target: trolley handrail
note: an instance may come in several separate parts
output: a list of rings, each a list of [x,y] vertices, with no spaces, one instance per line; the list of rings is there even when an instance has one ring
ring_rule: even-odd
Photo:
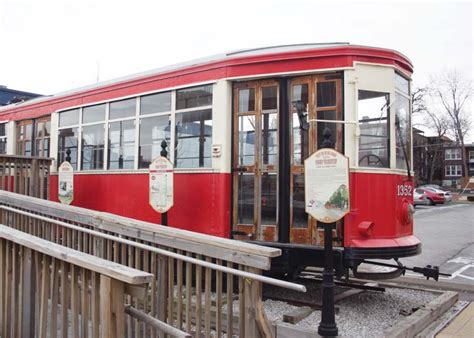
[[[236,269],[223,266],[176,253],[154,247],[119,237],[67,223],[62,221],[39,215],[7,206],[0,205],[0,209],[11,211],[20,214],[59,225],[68,228],[90,234],[99,237],[115,241],[142,249],[144,249],[162,255],[187,262],[207,268],[241,277],[259,281],[268,284],[301,292],[306,292],[306,287],[303,285],[284,281]]]

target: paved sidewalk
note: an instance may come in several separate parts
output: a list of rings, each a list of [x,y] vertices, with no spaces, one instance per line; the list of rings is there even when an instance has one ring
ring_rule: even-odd
[[[436,336],[437,338],[460,337],[468,337],[470,338],[474,336],[474,303],[470,303],[463,311]]]

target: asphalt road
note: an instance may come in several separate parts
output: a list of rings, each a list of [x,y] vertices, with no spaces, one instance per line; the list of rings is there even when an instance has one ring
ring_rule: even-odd
[[[430,206],[417,206],[414,219],[415,223],[415,235],[422,241],[422,253],[418,256],[400,259],[407,266],[418,266],[423,267],[429,265],[440,266],[440,271],[452,274],[452,277],[441,277],[440,280],[450,281],[455,283],[474,284],[474,203],[456,203],[452,202],[444,205]]]

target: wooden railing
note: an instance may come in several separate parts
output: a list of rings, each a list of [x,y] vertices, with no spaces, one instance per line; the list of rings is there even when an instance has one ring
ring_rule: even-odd
[[[125,294],[139,287],[143,288],[149,285],[153,275],[64,247],[0,224],[0,337],[53,337],[123,337],[125,333]]]
[[[52,162],[51,158],[32,157],[8,155],[0,155],[0,189],[21,194],[45,199],[49,199],[49,176],[50,166]]]
[[[155,337],[163,330],[152,324],[153,319],[166,323],[170,326],[196,336],[235,336],[248,337],[273,336],[272,330],[262,305],[261,284],[265,282],[303,291],[304,287],[294,284],[275,280],[262,276],[262,271],[270,268],[271,258],[280,255],[280,250],[171,228],[80,208],[0,191],[0,223],[67,247],[153,274],[153,280],[146,289],[127,296],[127,302],[132,308],[127,308],[126,331],[128,337]]]

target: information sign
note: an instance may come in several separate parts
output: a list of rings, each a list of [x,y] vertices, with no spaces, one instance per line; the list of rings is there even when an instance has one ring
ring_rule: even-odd
[[[58,198],[61,203],[65,204],[69,204],[73,201],[74,197],[74,170],[72,166],[68,161],[64,161],[60,166],[58,170],[59,177],[58,180]]]
[[[149,203],[157,212],[162,213],[167,212],[173,205],[173,164],[165,157],[156,157],[149,166]]]
[[[308,214],[319,221],[325,223],[332,223],[337,221],[344,217],[350,210],[349,177],[349,162],[347,157],[333,149],[328,148],[324,148],[317,151],[305,160],[305,209]]]

